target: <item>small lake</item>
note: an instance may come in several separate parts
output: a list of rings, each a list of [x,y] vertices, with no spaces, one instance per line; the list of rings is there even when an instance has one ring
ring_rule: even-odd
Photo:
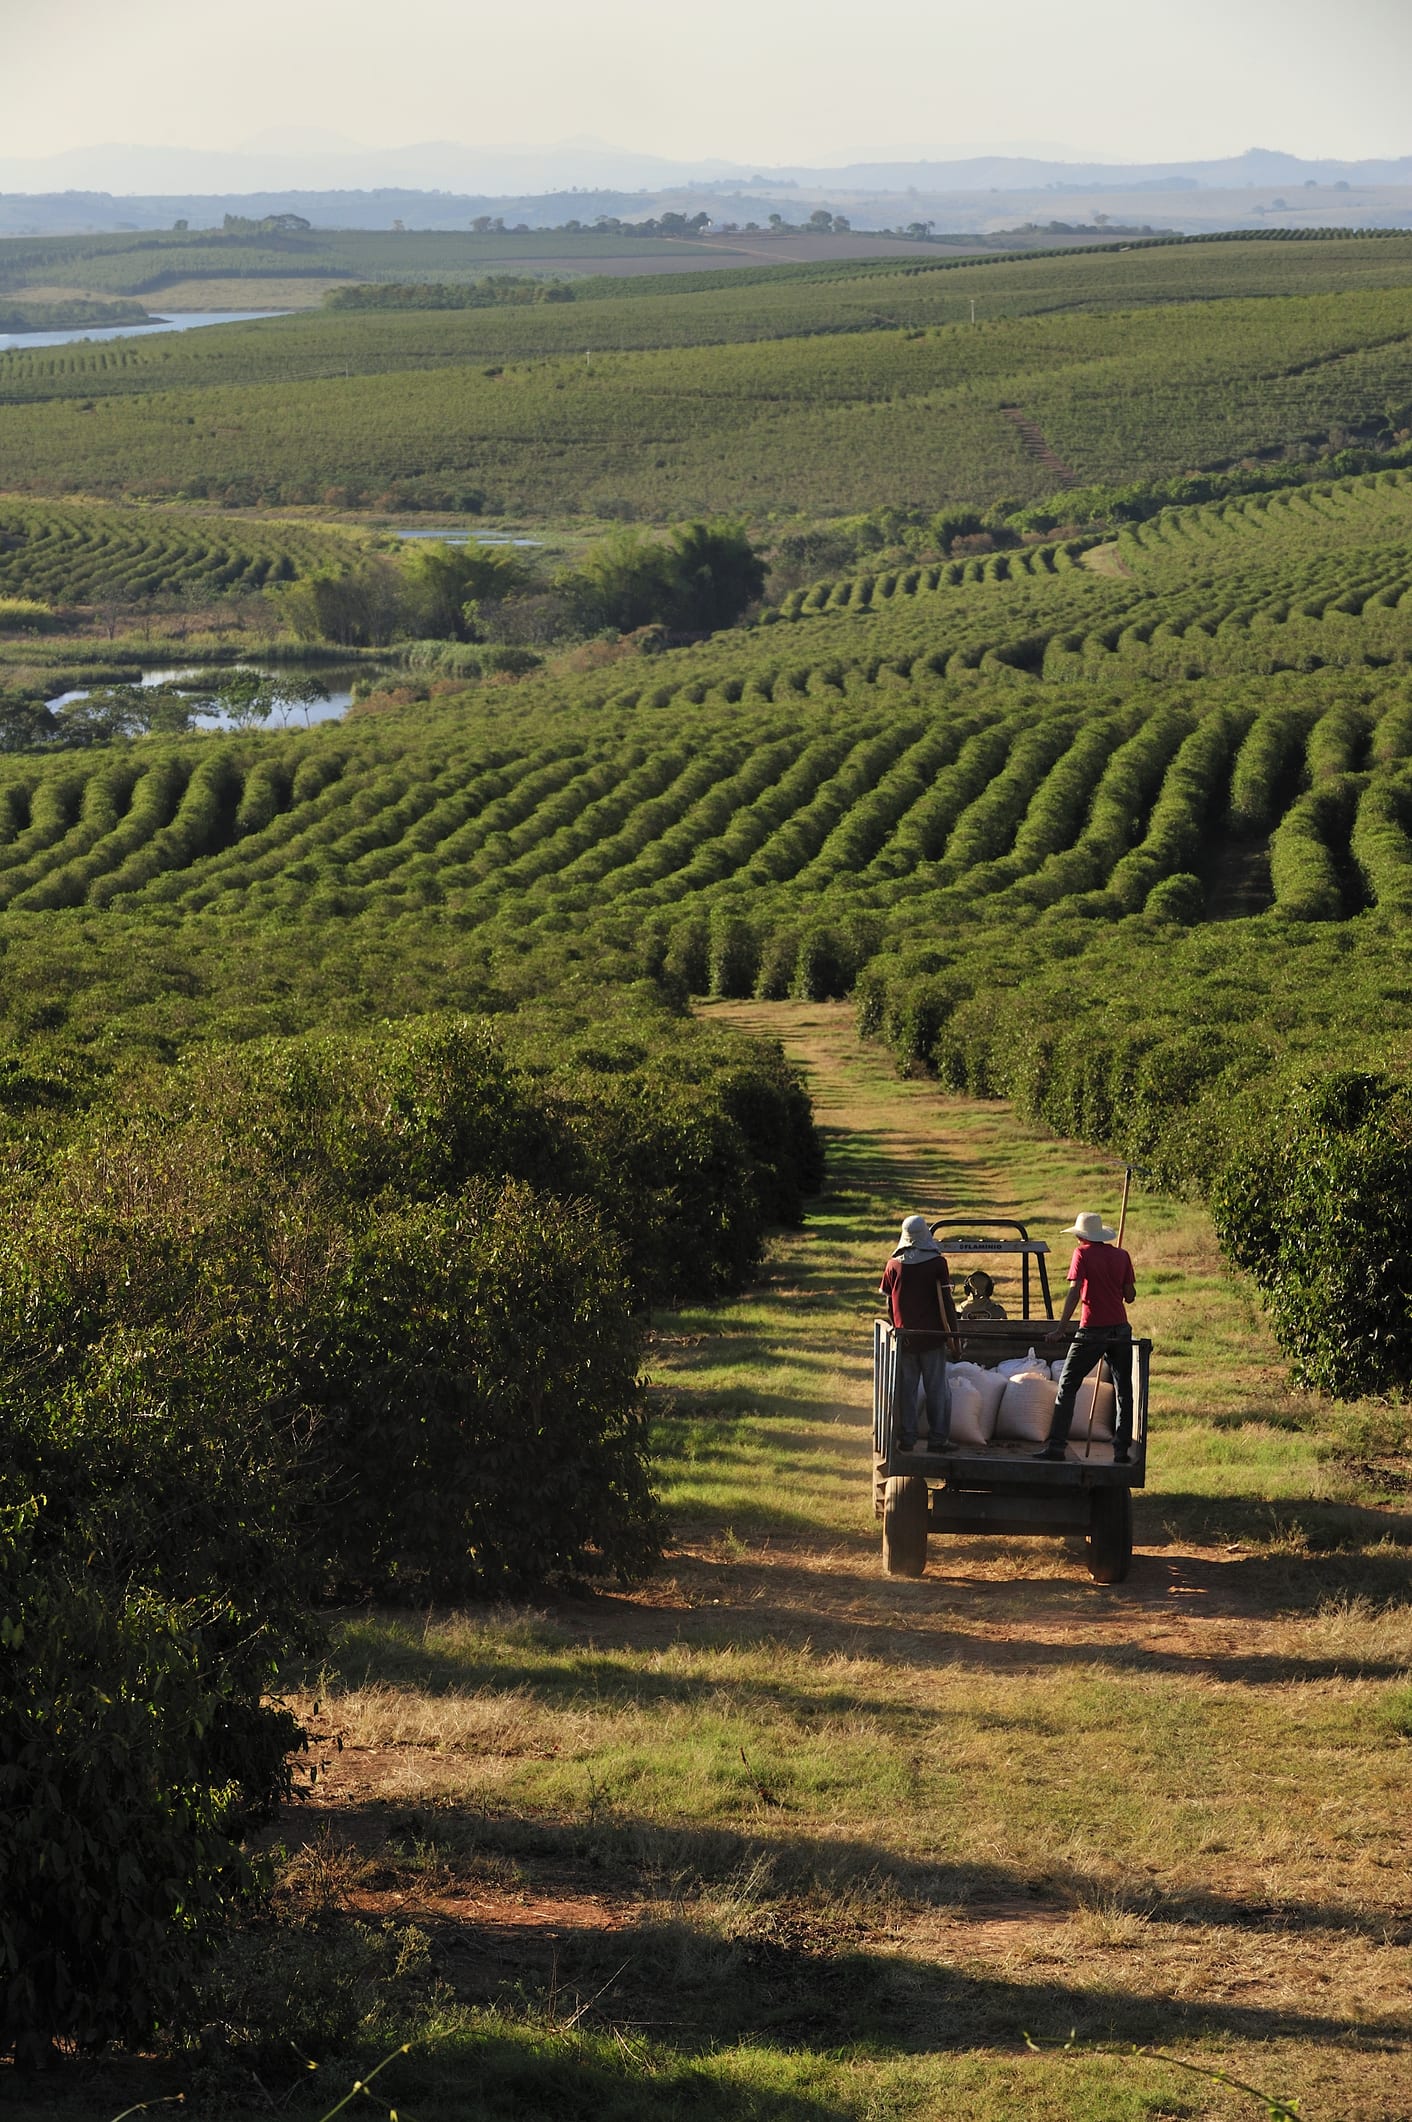
[[[143,689],[170,687],[179,692],[213,691],[224,677],[253,672],[263,677],[296,681],[312,680],[323,689],[324,698],[290,707],[282,722],[278,711],[266,722],[253,725],[260,729],[300,728],[339,719],[351,704],[354,679],[376,674],[373,666],[365,664],[350,667],[330,666],[307,668],[286,664],[276,668],[246,663],[232,665],[144,670],[139,677],[122,682],[136,683]],[[67,691],[48,699],[51,710],[88,697],[91,691],[113,689],[105,685]],[[196,727],[214,730],[233,726],[220,713],[196,716]]]
[[[100,342],[132,337],[151,336],[166,332],[181,332],[208,326],[258,320],[292,314],[286,310],[224,312],[183,312],[161,317],[152,323],[102,327],[91,327],[51,332],[0,333],[0,353],[57,347],[87,341]]]

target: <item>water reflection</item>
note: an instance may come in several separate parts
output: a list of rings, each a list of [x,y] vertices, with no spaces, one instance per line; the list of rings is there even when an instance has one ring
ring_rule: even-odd
[[[264,681],[274,688],[287,687],[291,696],[275,699],[269,718],[258,718],[256,726],[269,728],[306,727],[339,719],[351,704],[353,682],[372,675],[375,667],[366,663],[350,666],[301,666],[287,663],[277,666],[246,663],[232,665],[144,670],[138,676],[63,692],[46,700],[51,711],[133,684],[143,690],[167,689],[186,696],[207,698],[240,681]],[[227,729],[239,726],[229,713],[207,709],[193,715],[195,726],[208,729]],[[309,688],[311,698],[293,698],[294,688]]]
[[[260,320],[292,314],[287,310],[234,311],[177,313],[156,317],[150,323],[100,327],[89,327],[48,332],[0,333],[0,353],[59,347],[89,341],[97,343],[124,338],[151,336],[165,332],[182,332],[207,326]]]

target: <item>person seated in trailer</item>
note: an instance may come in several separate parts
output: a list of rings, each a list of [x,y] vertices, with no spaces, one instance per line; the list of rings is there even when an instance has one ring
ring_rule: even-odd
[[[960,1359],[959,1324],[951,1290],[948,1264],[935,1242],[924,1215],[909,1215],[902,1226],[900,1239],[885,1267],[880,1287],[896,1329],[946,1334],[953,1361]],[[925,1397],[930,1450],[946,1449],[949,1438],[949,1390],[946,1373],[946,1348],[936,1346],[920,1350],[898,1350],[895,1405],[901,1448],[910,1449],[917,1445],[919,1392]]]
[[[1116,1244],[1116,1234],[1096,1212],[1083,1212],[1065,1232],[1079,1238],[1069,1266],[1069,1291],[1060,1317],[1047,1338],[1056,1339],[1081,1304],[1080,1323],[1065,1357],[1048,1439],[1036,1458],[1063,1460],[1080,1384],[1106,1358],[1113,1376],[1117,1414],[1114,1437],[1114,1462],[1127,1463],[1133,1438],[1134,1408],[1132,1334],[1125,1307],[1137,1294],[1130,1254]]]
[[[966,1279],[963,1285],[968,1301],[960,1307],[959,1315],[962,1320],[1006,1320],[1008,1315],[1004,1308],[993,1299],[994,1281],[984,1270],[975,1270]]]

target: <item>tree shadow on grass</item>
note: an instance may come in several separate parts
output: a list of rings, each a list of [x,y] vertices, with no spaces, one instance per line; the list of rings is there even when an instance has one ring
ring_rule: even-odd
[[[373,1801],[328,1812],[316,1802],[286,1815],[281,1835],[292,1847],[327,1838],[390,1863],[429,1849],[454,1872],[458,1861],[475,1871],[488,1857],[515,1858],[536,1894],[659,1895],[667,1889],[682,1908],[715,1890],[747,1905],[746,1937],[765,1942],[764,1962],[793,1970],[833,1955],[867,1924],[849,1912],[887,1901],[889,1912],[943,1910],[956,1926],[955,1957],[966,1961],[965,1925],[991,1923],[997,1911],[1056,1920],[1097,1901],[1154,1925],[1268,1936],[1336,1934],[1384,1946],[1412,1945],[1412,1913],[1391,1914],[1293,1896],[1247,1899],[1217,1892],[1164,1892],[1147,1878],[1127,1893],[1079,1865],[1050,1861],[1041,1873],[1000,1862],[909,1859],[882,1845],[857,1839],[664,1824],[614,1812],[568,1821],[486,1809],[451,1800],[421,1803]],[[553,1939],[603,1936],[603,1925],[577,1925],[571,1917],[553,1925]],[[1313,2030],[1261,2011],[1270,2024],[1264,2037]],[[860,1956],[890,1969],[915,1963],[888,1951]],[[1233,2010],[1209,2025],[1238,2034],[1247,2023]],[[1004,2026],[1040,2031],[1031,2021],[1007,2017],[988,2023],[988,2037]],[[609,1935],[625,1960],[631,1931],[618,1926]],[[956,1970],[918,1961],[927,1974],[957,1979]],[[1112,2038],[1148,2040],[1155,2034],[1118,2031]],[[989,1985],[1008,1998],[1017,1985],[996,1980]],[[507,1932],[482,1920],[481,1927],[503,1943]],[[1400,2020],[1381,2029],[1408,2038]],[[476,1931],[474,1915],[452,1926]],[[1133,1997],[1133,2013],[1147,2000]]]
[[[1144,1548],[1165,1548],[1193,1538],[1212,1544],[1239,1540],[1288,1543],[1292,1539],[1308,1551],[1293,1559],[1311,1565],[1310,1583],[1322,1567],[1340,1554],[1356,1554],[1366,1559],[1373,1550],[1390,1547],[1405,1550],[1400,1562],[1406,1588],[1412,1591],[1412,1512],[1320,1498],[1232,1496],[1167,1490],[1134,1498],[1139,1520],[1137,1539]],[[1395,1553],[1388,1558],[1396,1569],[1400,1559]]]
[[[933,1541],[928,1576],[918,1581],[844,1578],[812,1554],[795,1557],[784,1543],[766,1556],[692,1557],[682,1564],[700,1603],[664,1610],[611,1594],[559,1600],[529,1625],[529,1650],[521,1617],[493,1607],[471,1611],[469,1627],[446,1635],[397,1610],[349,1614],[327,1675],[333,1693],[374,1682],[436,1694],[515,1688],[556,1709],[593,1703],[643,1707],[729,1701],[750,1714],[768,1706],[810,1713],[833,1706],[883,1718],[934,1716],[888,1694],[830,1676],[799,1683],[777,1667],[781,1653],[810,1657],[824,1646],[889,1667],[986,1673],[1159,1673],[1256,1686],[1315,1680],[1398,1680],[1407,1666],[1400,1648],[1365,1653],[1356,1642],[1338,1650],[1217,1645],[1199,1637],[1187,1649],[1149,1640],[1154,1614],[1188,1613],[1247,1625],[1252,1614],[1298,1623],[1347,1597],[1395,1611],[1412,1599],[1412,1557],[1396,1552],[1341,1551],[1323,1555],[1191,1554],[1174,1547],[1137,1554],[1126,1585],[1100,1588],[1067,1568],[1057,1542],[1032,1543],[1033,1576],[997,1580],[965,1573],[1014,1542]],[[688,1657],[722,1651],[760,1652],[769,1672],[647,1668],[640,1654],[668,1645]],[[1038,1598],[1053,1636],[1026,1629]]]
[[[554,1942],[553,1979],[563,1988],[591,1998],[611,1984],[603,2014],[688,2051],[735,2043],[768,2044],[789,2049],[855,2047],[895,2056],[947,2051],[1021,2049],[1025,2039],[1172,2046],[1208,2040],[1262,2044],[1277,2040],[1353,2044],[1375,2051],[1406,2053],[1409,2039],[1405,2020],[1388,2016],[1354,2022],[1310,2010],[1169,1996],[1137,1977],[1130,1986],[1086,1985],[1059,1971],[1043,1979],[1014,1979],[904,1954],[792,1941],[787,1910],[773,1936],[767,1911],[732,1938],[706,1932],[685,1920],[613,1929],[560,1930]],[[535,1998],[534,1976],[528,1966],[513,1988],[526,2003]]]
[[[813,1719],[821,1713],[873,1717],[888,1740],[936,1728],[949,1713],[829,1677],[810,1687],[776,1676],[740,1675],[705,1662],[699,1671],[648,1669],[608,1643],[566,1653],[563,1665],[433,1646],[380,1649],[365,1636],[327,1675],[325,1695],[335,1705],[340,1693],[366,1684],[404,1686],[433,1697],[489,1690],[515,1692],[556,1711],[666,1707],[717,1709],[756,1718],[767,1709]],[[880,1657],[909,1671],[1050,1674],[1060,1679],[1106,1672],[1220,1680],[1230,1685],[1283,1687],[1295,1683],[1344,1680],[1396,1682],[1406,1677],[1407,1659],[1397,1651],[1375,1656],[1194,1649],[1189,1653],[1087,1636],[1070,1643],[1013,1635],[997,1646],[945,1628],[923,1634],[904,1627],[880,1633],[856,1622],[848,1627],[850,1655]],[[682,1647],[695,1654],[782,1648],[778,1626],[762,1639],[757,1611],[752,1631],[713,1614],[711,1628]],[[954,1713],[971,1730],[992,1724],[1006,1732],[1053,1735],[1058,1723],[1018,1711],[991,1720],[971,1701]],[[810,1637],[802,1626],[796,1650],[808,1650]]]
[[[210,2117],[278,2114],[293,2122],[314,2122],[391,2054],[391,2059],[350,2112],[413,2115],[456,2122],[658,2122],[688,2114],[696,2122],[852,2122],[856,2111],[820,2095],[782,2090],[752,2074],[747,2063],[629,2045],[599,2011],[588,2025],[561,2027],[551,2018],[516,2024],[521,2015],[478,2015],[465,2025],[447,2024],[444,2012],[425,2024],[410,2016],[404,2032],[411,2052],[399,2055],[376,2037],[360,2035],[321,2062],[316,2074],[291,2051],[278,2057],[252,2056],[238,2043],[215,2064],[185,2059],[160,2065],[141,2057],[72,2062],[45,2081],[6,2082],[13,2074],[0,2062],[0,2097],[9,2122],[95,2122],[96,2117],[167,2107]]]

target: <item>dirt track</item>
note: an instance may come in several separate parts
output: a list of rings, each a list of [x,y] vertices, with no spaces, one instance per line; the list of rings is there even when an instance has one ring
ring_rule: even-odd
[[[1322,1807],[1318,1777],[1270,1803],[1301,1733],[1318,1749],[1345,1702],[1368,1705],[1411,1661],[1407,1516],[1351,1500],[1296,1433],[1281,1460],[1290,1401],[1249,1297],[1228,1280],[1200,1216],[1139,1200],[1132,1239],[1141,1288],[1136,1322],[1157,1338],[1152,1491],[1139,1502],[1137,1559],[1126,1587],[1093,1587],[1079,1542],[936,1541],[924,1581],[883,1578],[869,1496],[867,1321],[878,1268],[902,1211],[947,1200],[1022,1201],[1054,1218],[1113,1190],[1115,1174],[1089,1151],[1032,1136],[999,1108],[939,1100],[932,1086],[897,1084],[880,1056],[861,1052],[842,1008],[734,1005],[717,1012],[744,1027],[783,1034],[806,1067],[830,1145],[830,1186],[806,1230],[782,1240],[765,1286],[742,1303],[665,1322],[652,1365],[674,1407],[708,1426],[747,1405],[774,1409],[763,1438],[783,1466],[750,1508],[750,1472],[719,1453],[720,1500],[679,1500],[666,1566],[636,1590],[553,1602],[538,1614],[555,1658],[609,1677],[575,1683],[572,1731],[551,1710],[563,1683],[522,1660],[504,1677],[525,1728],[488,1746],[456,1719],[495,1694],[482,1651],[466,1662],[465,1692],[417,1699],[418,1737],[394,1741],[402,1700],[347,1673],[324,1706],[326,1776],[302,1818],[308,1860],[349,1912],[423,1926],[459,1992],[483,1998],[502,1981],[559,1983],[565,1967],[652,1958],[665,1915],[659,1849],[702,1834],[746,1864],[783,1847],[853,1847],[844,1795],[818,1817],[780,1811],[764,1770],[752,1820],[747,1740],[745,1814],[723,1823],[671,1817],[610,1795],[573,1829],[517,1791],[579,1759],[596,1791],[592,1718],[645,1715],[667,1668],[715,1701],[739,1658],[774,1658],[797,1690],[845,1685],[882,1731],[900,1717],[937,1732],[972,1700],[1006,1718],[1078,1717],[1056,1763],[1048,1740],[977,1753],[998,1805],[947,1860],[923,1856],[927,1820],[898,1824],[903,1900],[887,1914],[839,1921],[838,1941],[950,1981],[960,1968],[993,2014],[1054,2008],[1138,2041],[1214,2039],[1226,2062],[1275,2044],[1287,2087],[1312,2094],[1311,2110],[1375,2122],[1412,2115],[1412,2071],[1404,2038],[1412,1897],[1404,1846],[1406,1757],[1373,1751],[1341,1813]],[[1128,1689],[1134,1717],[1173,1720],[1151,1761],[1152,1790],[1123,1799],[1110,1846],[1074,1821],[1019,1832],[1035,1774],[1093,1778],[1121,1748]],[[1234,1471],[1185,1481],[1180,1458],[1215,1350]],[[749,1914],[813,1964],[830,1913],[792,1902]],[[477,1854],[410,1873],[388,1848],[396,1834],[471,1839]],[[651,1982],[625,1974],[613,1994],[625,2024],[648,2023]],[[1341,1529],[1342,1545],[1310,1545],[1313,1520]]]

